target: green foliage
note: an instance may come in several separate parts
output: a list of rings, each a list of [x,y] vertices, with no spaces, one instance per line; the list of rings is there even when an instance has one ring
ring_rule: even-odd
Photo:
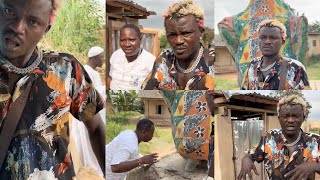
[[[129,123],[129,118],[133,117],[140,116],[140,113],[131,111],[127,111],[129,112],[120,112],[113,114],[107,115],[106,122],[106,142],[108,143],[122,131],[129,129],[135,130],[135,125]]]
[[[101,45],[99,38],[99,30],[103,28],[103,23],[104,25],[102,14],[103,16],[101,5],[95,0],[69,0],[63,2],[62,8],[57,12],[57,16],[56,20],[48,34],[46,36],[44,40],[54,47],[55,50],[70,52],[73,54],[82,54],[85,58],[87,52],[89,48],[95,45]]]
[[[308,28],[308,32],[320,32],[320,22],[319,21],[315,21],[314,23],[309,25]]]
[[[320,62],[318,63],[307,66],[307,71],[309,81],[310,80],[320,80]]]
[[[308,65],[312,65],[315,64],[320,63],[320,54],[312,54],[308,59]]]
[[[136,125],[129,122],[129,119],[133,117],[140,116],[141,114],[137,112],[131,111],[127,111],[129,112],[120,112],[113,114],[108,114],[106,124],[106,143],[107,143],[111,142],[113,138],[114,138],[121,132],[128,129],[134,130],[136,129]],[[149,154],[153,152],[155,147],[160,148],[165,145],[169,144],[173,144],[173,140],[170,131],[156,127],[155,130],[154,135],[152,140],[147,143],[141,142],[139,146],[140,146],[140,153],[144,155]]]
[[[160,52],[161,52],[165,49],[170,48],[170,46],[168,42],[165,34],[163,34],[159,37],[160,45]]]
[[[310,128],[309,132],[316,133],[316,134],[320,134],[320,128]]]
[[[220,78],[215,78],[215,89],[220,90],[238,90],[241,88],[238,85],[237,80],[224,79]]]
[[[203,28],[205,29],[205,31],[203,37],[203,42],[206,48],[208,48],[208,47],[212,42],[214,38],[214,30],[208,27]]]
[[[113,92],[111,96],[113,109],[114,108],[118,111],[136,111],[138,112],[143,113],[144,109],[143,103],[141,99],[139,98],[138,97],[137,91],[121,91],[122,90],[114,92]]]
[[[273,97],[275,97],[279,99],[286,96],[291,95],[297,95],[304,99],[304,100],[307,104],[307,113],[309,113],[311,108],[312,108],[312,106],[310,102],[308,101],[307,100],[304,96],[305,95],[301,92],[303,91],[297,90],[293,91],[271,91],[270,95]]]

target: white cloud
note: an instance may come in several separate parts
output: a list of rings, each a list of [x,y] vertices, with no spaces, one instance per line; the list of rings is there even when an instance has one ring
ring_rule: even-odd
[[[162,0],[158,1],[152,0],[134,0],[132,1],[144,7],[149,11],[154,11],[158,15],[152,15],[147,18],[149,19],[144,20],[140,20],[140,24],[146,27],[156,28],[163,29],[163,18],[162,16],[164,11],[172,4],[181,1],[173,0]],[[205,25],[211,28],[215,27],[214,26],[214,0],[194,0],[194,2],[199,4],[205,11]]]

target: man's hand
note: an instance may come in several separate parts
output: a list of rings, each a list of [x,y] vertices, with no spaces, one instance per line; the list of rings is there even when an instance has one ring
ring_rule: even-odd
[[[248,173],[250,180],[253,180],[252,174],[251,170],[253,170],[256,175],[259,175],[253,161],[249,156],[250,155],[246,155],[246,156],[242,158],[242,161],[241,170],[237,178],[237,180],[241,180],[242,179],[246,180],[246,176]]]
[[[152,153],[154,154],[146,155],[140,158],[141,159],[141,163],[144,164],[152,164],[156,162],[158,157],[158,154],[156,153]]]
[[[314,174],[318,170],[320,165],[319,164],[314,162],[315,163],[304,163],[296,166],[295,169],[292,170],[284,175],[284,177],[291,178],[288,180],[307,180],[307,178]]]

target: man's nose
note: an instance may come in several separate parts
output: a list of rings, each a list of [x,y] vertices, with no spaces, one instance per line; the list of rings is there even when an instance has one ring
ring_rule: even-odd
[[[128,40],[125,41],[125,46],[128,47],[132,46],[131,45],[130,41]]]
[[[26,22],[22,19],[16,19],[15,22],[10,25],[10,29],[16,33],[19,34],[24,34],[25,32],[26,26]]]
[[[178,44],[183,44],[184,43],[184,39],[182,35],[177,35],[176,40],[175,38],[175,43]]]
[[[287,122],[295,122],[295,118],[291,117],[293,116],[288,116],[287,118]]]

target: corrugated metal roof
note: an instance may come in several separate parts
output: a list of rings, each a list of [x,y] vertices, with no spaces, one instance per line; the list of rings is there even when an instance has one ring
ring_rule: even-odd
[[[140,90],[138,93],[138,97],[143,98],[147,98],[162,99],[162,97],[163,99],[162,94],[159,90]]]
[[[225,91],[215,90],[215,96],[218,97],[216,96],[224,97],[229,100],[233,98],[236,99],[239,97],[245,97],[244,99],[248,100],[246,101],[250,101],[254,102],[254,99],[259,99],[260,102],[263,101],[269,102],[266,104],[275,104],[277,103],[279,99],[271,96],[266,93],[270,91],[263,91],[263,94],[256,91],[240,91],[242,90],[236,91]]]
[[[217,47],[226,47],[225,43],[221,37],[220,34],[215,34],[214,42],[214,46]]]

